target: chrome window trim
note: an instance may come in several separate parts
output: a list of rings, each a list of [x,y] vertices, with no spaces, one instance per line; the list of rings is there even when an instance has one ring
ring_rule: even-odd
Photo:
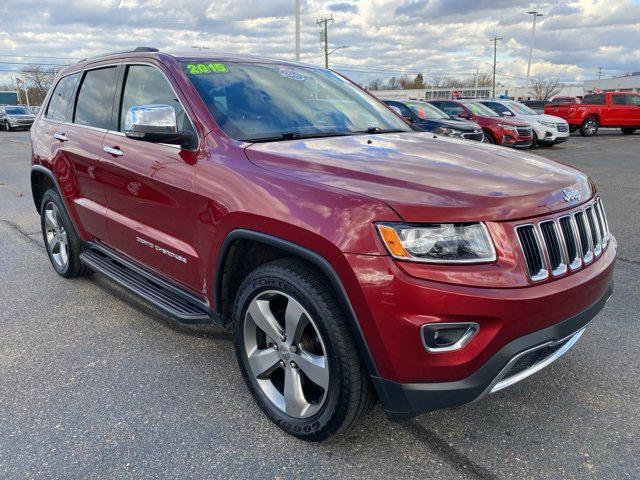
[[[559,340],[544,343],[521,352],[512,358],[502,370],[487,389],[489,393],[494,393],[521,381],[543,369],[564,355],[580,338],[586,329],[586,326],[564,338]],[[534,351],[550,346],[554,346],[562,343],[566,342],[561,348],[541,361],[534,364],[530,367],[515,375],[503,379],[513,365],[522,357]]]
[[[549,277],[549,264],[547,260],[545,252],[543,252],[541,239],[537,227],[532,223],[515,226],[516,237],[522,253],[527,275],[533,282],[537,282],[545,280]],[[518,230],[529,226],[533,227],[534,236],[539,250],[542,257],[542,263],[543,265],[540,271],[534,275],[530,275],[526,259],[525,251],[520,239],[518,232]]]
[[[434,353],[444,353],[459,350],[465,347],[477,333],[480,328],[479,324],[474,322],[450,322],[448,323],[433,322],[424,324],[420,327],[420,336],[423,346],[427,352]],[[430,347],[426,344],[423,332],[425,328],[432,325],[436,325],[440,327],[449,328],[447,327],[454,328],[467,327],[467,331],[453,344],[445,347]]]

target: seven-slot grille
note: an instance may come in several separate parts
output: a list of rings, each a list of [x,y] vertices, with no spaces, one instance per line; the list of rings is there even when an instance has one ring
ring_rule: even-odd
[[[523,254],[529,278],[533,281],[539,281],[547,279],[550,274],[555,277],[577,269],[584,265],[588,264],[595,258],[600,256],[608,244],[609,240],[609,227],[601,200],[598,198],[583,207],[568,214],[534,223],[516,226],[516,231],[521,250]]]
[[[532,136],[532,131],[531,127],[517,127],[517,131],[520,136]]]

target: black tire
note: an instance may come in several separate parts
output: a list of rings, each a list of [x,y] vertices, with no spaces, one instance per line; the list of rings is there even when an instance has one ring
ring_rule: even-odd
[[[484,134],[484,138],[485,136],[486,143],[494,145],[496,144],[496,140],[492,133],[488,131],[485,131]]]
[[[84,276],[91,274],[91,270],[81,262],[79,256],[82,250],[82,242],[76,232],[59,195],[55,190],[49,189],[44,194],[40,205],[41,223],[41,227],[46,250],[52,265],[58,274],[66,278],[74,278]],[[62,224],[63,232],[66,236],[66,243],[68,251],[66,264],[62,265],[58,264],[54,257],[54,253],[48,238],[48,233],[49,228],[46,221],[45,214],[46,209],[53,205],[56,207]]]
[[[368,375],[360,361],[357,348],[344,315],[333,294],[321,275],[311,267],[295,258],[284,258],[262,265],[249,274],[238,290],[233,311],[235,351],[244,379],[255,400],[269,419],[286,432],[306,441],[322,441],[341,433],[364,417],[375,403],[375,396]],[[296,300],[311,316],[325,348],[329,372],[326,394],[319,410],[308,418],[298,418],[288,415],[271,401],[263,391],[250,367],[245,346],[245,317],[250,304],[263,292],[279,291]]]
[[[529,148],[533,149],[539,146],[538,139],[538,137],[535,131],[534,130],[533,135],[532,143]]]
[[[637,129],[635,128],[621,128],[622,133],[626,135],[630,135],[634,134]]]
[[[11,128],[8,122],[6,120],[4,123],[4,130],[8,132],[12,131],[11,130]]]
[[[591,137],[597,134],[598,130],[600,126],[598,119],[594,117],[587,117],[582,123],[579,129],[580,131],[580,135],[584,137]]]
[[[568,127],[570,128],[569,129],[570,133],[573,133],[579,130],[579,126],[572,125]]]

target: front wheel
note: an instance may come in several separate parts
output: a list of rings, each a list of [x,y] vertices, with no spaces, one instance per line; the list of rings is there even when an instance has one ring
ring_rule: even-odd
[[[496,145],[496,140],[492,133],[487,131],[485,131],[484,134],[484,138],[483,142],[485,143],[492,144]]]
[[[257,403],[268,417],[283,430],[304,440],[320,441],[342,432],[363,417],[373,405],[374,396],[367,374],[359,360],[357,349],[341,309],[320,274],[296,259],[282,259],[260,266],[247,277],[239,288],[234,309],[234,338],[236,354],[246,383]]]
[[[621,130],[623,134],[627,135],[631,135],[638,129],[634,128],[622,128]]]
[[[11,130],[11,128],[8,122],[6,120],[3,125],[5,131],[10,132]]]
[[[599,121],[595,118],[591,117],[584,120],[580,127],[580,135],[584,137],[591,137],[596,135],[600,126]]]

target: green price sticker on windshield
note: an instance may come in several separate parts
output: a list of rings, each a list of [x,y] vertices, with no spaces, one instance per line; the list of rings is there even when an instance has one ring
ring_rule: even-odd
[[[228,72],[228,67],[221,63],[190,63],[185,65],[189,73],[193,75],[205,74],[214,73],[224,73]]]

